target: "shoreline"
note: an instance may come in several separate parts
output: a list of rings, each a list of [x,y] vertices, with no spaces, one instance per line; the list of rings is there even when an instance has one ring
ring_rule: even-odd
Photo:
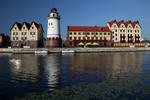
[[[98,47],[96,48],[0,48],[0,53],[6,53],[21,54],[35,54],[36,51],[46,51],[48,53],[92,53],[107,52],[141,52],[145,51],[150,52],[150,47]]]

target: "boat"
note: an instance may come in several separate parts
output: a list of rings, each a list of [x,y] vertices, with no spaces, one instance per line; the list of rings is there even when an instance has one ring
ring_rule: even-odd
[[[44,50],[39,50],[41,51],[35,51],[35,54],[48,54],[48,51]]]
[[[74,53],[76,51],[72,50],[63,50],[62,53]]]

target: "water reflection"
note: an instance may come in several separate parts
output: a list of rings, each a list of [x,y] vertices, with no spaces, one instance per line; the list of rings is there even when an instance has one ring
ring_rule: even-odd
[[[48,84],[50,87],[56,87],[59,83],[59,79],[61,64],[61,55],[59,54],[54,54],[52,55],[46,56],[45,59],[45,73],[47,78]]]
[[[81,82],[88,82],[86,83],[93,82],[98,82],[105,79],[114,80],[125,79],[123,78],[129,79],[132,77],[140,79],[139,78],[139,74],[141,71],[141,67],[142,53],[139,53],[132,52],[128,53],[106,53],[88,54],[87,53],[81,54],[77,54],[73,56],[65,56],[64,58],[68,60],[64,60],[66,63],[66,68],[68,71],[68,77],[72,83]]]
[[[12,74],[13,79],[20,80],[31,81],[35,82],[33,81],[37,81],[37,79],[40,75],[40,70],[41,64],[40,66],[39,61],[42,61],[39,56],[27,55],[12,55],[10,61],[9,59],[10,63],[11,67],[10,67]]]

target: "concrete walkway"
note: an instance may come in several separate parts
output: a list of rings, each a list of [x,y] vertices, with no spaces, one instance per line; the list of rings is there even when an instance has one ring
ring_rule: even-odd
[[[150,47],[136,47],[132,48],[128,47],[107,47],[107,48],[100,47],[98,48],[0,48],[0,53],[14,53],[29,54],[27,53],[32,54],[34,54],[36,50],[37,51],[48,51],[48,53],[62,53],[62,51],[67,51],[65,52],[70,51],[74,51],[76,53],[91,53],[106,52],[136,52],[149,51],[150,53]]]

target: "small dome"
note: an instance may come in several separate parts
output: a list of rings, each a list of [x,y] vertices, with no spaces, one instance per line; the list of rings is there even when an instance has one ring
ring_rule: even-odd
[[[57,9],[56,8],[52,8],[51,11],[51,13],[57,13]]]

